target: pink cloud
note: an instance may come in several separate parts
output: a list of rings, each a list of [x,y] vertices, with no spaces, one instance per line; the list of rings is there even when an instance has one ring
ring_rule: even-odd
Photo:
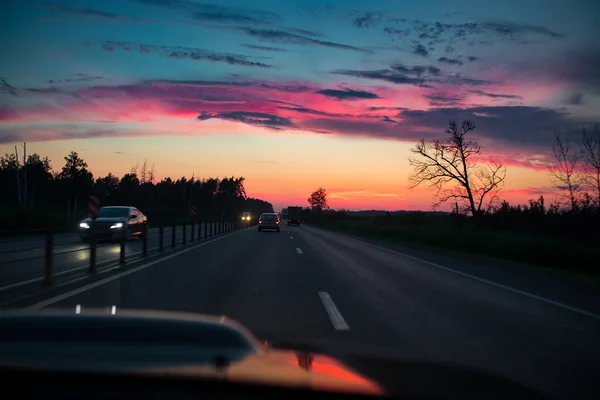
[[[412,142],[421,138],[442,138],[449,119],[472,119],[480,127],[475,133],[490,144],[489,148],[502,149],[500,153],[507,164],[536,169],[545,168],[545,160],[531,158],[544,152],[550,147],[544,143],[554,126],[567,124],[569,115],[564,112],[536,107],[510,107],[493,105],[502,87],[486,87],[485,91],[465,91],[460,88],[442,85],[435,89],[406,85],[353,88],[345,83],[332,84],[324,87],[304,82],[274,83],[236,80],[229,82],[153,81],[130,85],[98,86],[79,88],[14,89],[16,100],[0,108],[0,120],[7,123],[0,131],[0,143],[15,139],[15,135],[23,135],[29,140],[48,140],[104,136],[136,136],[143,132],[149,135],[159,135],[164,127],[163,135],[199,135],[208,130],[214,131],[215,121],[222,121],[222,126],[230,128],[232,122],[279,130],[290,130],[397,140]],[[51,124],[72,125],[84,125],[76,129],[57,131]],[[104,127],[84,128],[91,122],[118,124],[118,127]],[[519,158],[509,154],[514,147],[519,147]],[[123,128],[123,124],[141,124],[136,127]],[[346,94],[352,100],[343,100]]]

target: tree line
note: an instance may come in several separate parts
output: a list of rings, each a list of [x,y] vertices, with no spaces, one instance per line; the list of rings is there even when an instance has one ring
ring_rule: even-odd
[[[414,147],[409,162],[413,169],[409,179],[412,188],[424,185],[435,191],[434,209],[441,205],[450,203],[453,212],[449,215],[414,212],[393,216],[387,212],[387,217],[393,217],[409,224],[434,224],[439,228],[489,230],[524,232],[539,236],[561,236],[566,238],[590,241],[600,239],[600,137],[600,130],[597,125],[590,129],[583,128],[578,142],[567,141],[561,133],[556,133],[552,153],[554,157],[548,172],[557,197],[549,204],[543,195],[524,204],[511,204],[500,197],[507,171],[502,162],[495,160],[479,165],[483,151],[482,146],[471,136],[476,127],[471,121],[466,120],[460,125],[450,120],[443,139],[429,141],[421,140]],[[335,219],[358,218],[343,210],[330,210],[327,204],[327,191],[322,187],[313,192],[307,200],[309,206],[304,213]],[[385,217],[376,217],[384,224],[388,223]]]
[[[149,168],[147,162],[133,167],[130,172],[120,177],[110,173],[103,177],[95,178],[84,159],[74,150],[64,158],[65,163],[60,170],[54,171],[50,160],[37,154],[26,155],[26,144],[23,144],[21,158],[16,147],[14,153],[0,157],[0,205],[3,218],[2,229],[46,228],[53,226],[69,226],[86,215],[89,196],[94,195],[100,199],[102,205],[129,205],[137,207],[148,216],[150,222],[175,222],[189,219],[191,206],[195,206],[197,218],[238,218],[242,212],[249,211],[253,216],[265,212],[273,212],[272,204],[264,200],[248,197],[244,188],[245,177],[206,178],[184,177],[175,180],[169,177],[156,182],[153,166]]]

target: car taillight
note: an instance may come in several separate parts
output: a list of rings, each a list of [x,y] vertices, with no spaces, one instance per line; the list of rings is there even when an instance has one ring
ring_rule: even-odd
[[[281,222],[277,221],[276,220],[276,224],[279,224]]]
[[[260,225],[262,222],[262,220],[260,220],[259,223]]]

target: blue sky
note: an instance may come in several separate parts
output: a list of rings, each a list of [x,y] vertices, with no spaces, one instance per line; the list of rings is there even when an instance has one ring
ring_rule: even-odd
[[[301,199],[308,189],[326,184],[337,189],[341,206],[348,198],[353,207],[426,207],[428,193],[405,194],[408,150],[417,139],[440,137],[449,119],[473,119],[478,127],[477,135],[493,156],[514,167],[507,186],[525,196],[546,162],[554,130],[559,129],[574,137],[581,126],[600,121],[600,30],[598,1],[367,1],[273,1],[100,0],[94,1],[14,1],[0,16],[1,31],[0,50],[0,150],[5,153],[17,142],[26,141],[41,154],[49,154],[58,168],[63,153],[70,148],[80,148],[96,175],[127,172],[133,160],[126,153],[159,161],[158,175],[195,175],[246,174],[254,179],[256,193],[281,199]],[[281,184],[297,165],[274,149],[262,155],[276,136],[279,146],[294,145],[304,172],[302,187],[281,192]],[[226,162],[213,155],[220,150],[241,153],[245,148],[261,154],[267,163]],[[377,174],[373,188],[343,175],[353,161]],[[204,160],[196,164],[164,157],[165,142],[178,148],[178,155],[193,151]],[[393,148],[398,157],[390,160],[364,155],[364,149]],[[316,161],[312,155],[314,147],[324,148],[331,157]],[[277,165],[278,174],[264,168]],[[325,171],[319,180],[312,172]]]

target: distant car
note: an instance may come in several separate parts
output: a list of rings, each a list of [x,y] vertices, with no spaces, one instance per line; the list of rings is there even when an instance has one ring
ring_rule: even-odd
[[[129,206],[108,206],[106,207],[101,207],[99,211],[99,217],[94,220],[91,218],[84,219],[79,225],[79,233],[83,240],[87,240],[91,239],[92,235],[99,239],[119,238],[124,237],[128,240],[136,236],[143,237],[147,223],[147,218],[139,209]]]
[[[275,213],[264,213],[260,215],[258,223],[258,231],[260,232],[265,229],[275,230],[280,233],[280,220],[279,216]]]

